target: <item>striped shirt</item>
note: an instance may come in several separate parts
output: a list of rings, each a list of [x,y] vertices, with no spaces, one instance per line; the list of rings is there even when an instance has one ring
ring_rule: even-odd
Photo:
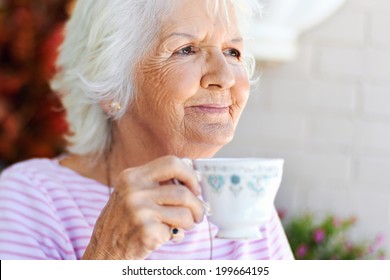
[[[110,194],[108,187],[94,180],[82,176],[70,169],[60,165],[57,159],[34,159],[16,164],[3,171],[0,177],[0,259],[81,259],[88,244],[96,221],[100,213],[107,202]],[[211,253],[213,259],[293,259],[292,253],[279,219],[275,211],[271,220],[261,228],[263,239],[252,241],[233,241],[213,238],[211,243],[209,225],[206,219],[193,229],[185,233],[185,238],[180,244],[175,244],[169,241],[151,254],[147,259],[210,259]],[[212,226],[212,235],[216,236],[217,228]]]

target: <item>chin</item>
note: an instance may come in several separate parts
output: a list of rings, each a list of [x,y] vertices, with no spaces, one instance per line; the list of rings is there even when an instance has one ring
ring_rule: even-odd
[[[195,158],[205,157],[211,157],[215,155],[219,150],[227,144],[231,142],[234,136],[235,129],[233,125],[209,125],[195,131],[193,129],[191,135],[186,134],[186,142],[187,142],[185,150],[187,154],[193,154],[189,157]]]
[[[206,153],[211,157],[227,144],[231,142],[233,138],[234,134],[235,133],[230,133],[216,132],[218,133],[213,133],[208,135],[207,137],[203,137],[202,141],[198,141],[198,145],[201,144],[204,148]]]

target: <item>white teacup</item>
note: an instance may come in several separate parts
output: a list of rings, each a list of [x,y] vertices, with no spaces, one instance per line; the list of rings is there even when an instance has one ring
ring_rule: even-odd
[[[203,198],[209,205],[211,209],[209,220],[218,227],[219,230],[216,237],[230,239],[260,239],[262,236],[259,227],[270,219],[274,208],[274,200],[282,179],[283,163],[283,159],[249,158],[208,158],[194,160],[194,167],[201,173],[202,177],[201,185]]]

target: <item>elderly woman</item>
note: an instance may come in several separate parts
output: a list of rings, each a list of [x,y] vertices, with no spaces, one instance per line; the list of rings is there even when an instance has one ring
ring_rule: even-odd
[[[190,159],[213,156],[218,150],[232,139],[239,117],[248,99],[250,66],[243,54],[243,40],[239,27],[240,17],[245,17],[250,7],[250,1],[224,0],[79,0],[66,29],[65,38],[58,61],[59,71],[52,83],[53,87],[62,97],[72,132],[69,136],[68,154],[55,159],[36,159],[17,164],[3,172],[0,183],[0,259],[260,259],[292,259],[291,251],[277,215],[261,228],[264,237],[260,240],[242,241],[212,239],[217,229],[207,221],[205,206],[201,199],[197,174],[192,167]]]

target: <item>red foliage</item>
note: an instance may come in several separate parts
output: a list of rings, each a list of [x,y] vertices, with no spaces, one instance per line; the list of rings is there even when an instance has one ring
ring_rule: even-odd
[[[65,0],[5,0],[0,8],[0,163],[9,164],[32,157],[51,157],[61,152],[64,146],[63,136],[67,129],[67,125],[64,118],[64,111],[58,98],[50,89],[48,81],[55,72],[54,64],[57,54],[57,49],[62,40],[62,27],[67,17],[66,10],[69,1]]]

